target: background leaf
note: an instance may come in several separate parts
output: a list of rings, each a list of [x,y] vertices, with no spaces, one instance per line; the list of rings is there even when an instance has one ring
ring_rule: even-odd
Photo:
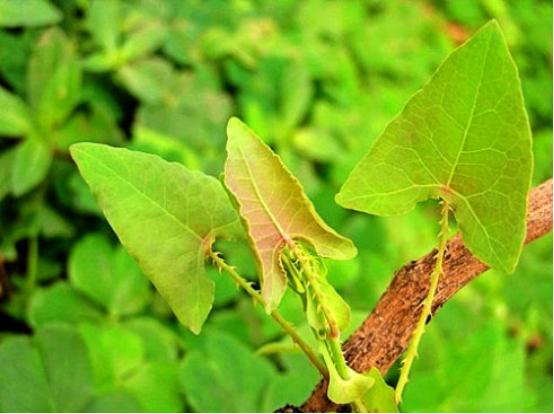
[[[192,407],[198,412],[234,412],[241,410],[248,412],[256,412],[260,410],[261,393],[273,373],[271,366],[259,356],[252,355],[250,351],[235,339],[221,333],[212,333],[203,340],[204,345],[201,350],[194,351],[188,354],[181,365],[179,375],[180,383],[184,390]],[[230,376],[229,372],[236,372],[236,375]]]
[[[85,321],[100,321],[102,318],[101,312],[90,303],[64,281],[60,281],[52,285],[36,291],[33,296],[29,304],[28,313],[28,317],[30,324],[34,327],[41,327],[52,322],[60,322],[75,323]]]
[[[9,27],[28,26],[30,27],[56,23],[63,19],[61,14],[48,0],[3,0],[0,4],[0,27]]]
[[[0,346],[0,359],[5,367],[0,373],[3,384],[8,384],[10,388],[2,387],[0,405],[3,411],[15,411],[76,412],[84,409],[92,395],[92,372],[86,348],[83,341],[77,332],[64,325],[54,325],[42,329],[38,331],[33,344],[27,338],[15,337],[5,341]],[[17,366],[9,360],[18,361]]]
[[[394,388],[386,384],[386,383],[383,379],[381,374],[377,368],[373,367],[369,372],[369,376],[374,379],[375,383],[363,400],[364,404],[369,412],[387,412],[391,413],[399,412],[396,404],[395,397]]]
[[[11,181],[13,194],[19,196],[27,192],[39,184],[47,175],[53,156],[48,146],[39,139],[33,138],[28,138],[17,146],[13,163]]]
[[[73,46],[62,31],[56,28],[48,31],[41,37],[34,50],[30,62],[28,72],[27,91],[30,103],[36,108],[40,122],[44,128],[48,129],[63,122],[78,102],[80,96],[81,76],[80,67]]]
[[[516,409],[525,411],[532,401],[523,379],[524,366],[523,361],[523,348],[521,343],[505,337],[499,327],[485,326],[481,330],[465,335],[466,341],[457,348],[445,348],[441,357],[441,363],[436,365],[434,369],[421,370],[413,375],[410,386],[406,388],[405,401],[402,406],[402,410],[417,411],[423,405],[421,390],[425,389],[426,401],[432,401],[441,411],[491,411],[508,412]],[[433,386],[431,384],[446,384],[442,378],[448,377],[449,388]],[[428,350],[422,350],[422,358],[427,354]],[[441,333],[437,329],[435,337]]]
[[[2,107],[2,111],[0,114],[0,135],[5,136],[21,136],[26,134],[31,129],[31,116],[29,110],[23,101],[18,97],[10,93],[3,88],[0,87],[0,106]]]
[[[73,247],[69,261],[69,276],[73,286],[96,303],[103,306],[110,314],[116,317],[140,312],[149,300],[150,291],[148,282],[134,261],[121,247],[117,248],[112,247],[111,243],[101,234],[89,234]]]
[[[38,411],[46,412],[51,410],[50,402],[48,398],[48,385],[38,351],[31,345],[31,341],[27,337],[21,336],[5,339],[0,346],[0,360],[6,368],[0,372],[0,376],[4,385],[1,389],[0,408],[5,412],[29,412]]]

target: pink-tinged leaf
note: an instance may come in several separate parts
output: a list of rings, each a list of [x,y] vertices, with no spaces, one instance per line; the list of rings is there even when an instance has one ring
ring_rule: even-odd
[[[247,226],[249,238],[255,252],[261,273],[262,293],[266,303],[266,311],[270,311],[278,306],[287,284],[286,276],[280,264],[281,249],[287,244],[292,245],[294,239],[302,239],[309,242],[320,256],[342,260],[354,257],[357,251],[352,242],[338,234],[322,220],[305,194],[299,182],[283,164],[275,153],[239,119],[233,117],[227,125],[227,151],[228,155],[225,165],[225,183],[237,201],[240,214]]]

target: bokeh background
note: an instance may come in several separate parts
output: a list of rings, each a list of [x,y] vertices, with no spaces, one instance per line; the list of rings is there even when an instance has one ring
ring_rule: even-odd
[[[269,143],[298,177],[325,221],[356,242],[360,254],[353,261],[328,263],[331,280],[354,309],[355,325],[371,310],[398,267],[432,249],[437,231],[435,203],[427,203],[404,217],[378,218],[343,210],[332,201],[345,177],[384,127],[450,52],[490,18],[500,21],[519,69],[534,136],[535,185],[552,176],[552,3],[538,0],[333,1],[315,0],[135,0],[0,0],[0,411],[273,411],[286,403],[301,404],[317,381],[317,374],[300,353],[293,352],[274,323],[224,276],[211,269],[217,288],[214,310],[199,337],[182,329],[133,260],[121,248],[67,153],[70,144],[81,141],[101,142],[150,152],[218,177],[224,160],[224,127],[229,116],[238,115]],[[470,284],[444,307],[428,328],[405,395],[403,411],[552,411],[552,236],[548,236],[526,247],[516,273],[509,275],[491,270]],[[256,273],[249,250],[242,246],[222,246],[245,275],[255,280]],[[294,295],[284,297],[283,314],[298,325],[304,323],[299,301]],[[396,383],[397,366],[391,369],[386,380]]]

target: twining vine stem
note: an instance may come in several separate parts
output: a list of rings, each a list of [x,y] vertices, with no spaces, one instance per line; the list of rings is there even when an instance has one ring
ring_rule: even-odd
[[[310,345],[301,338],[291,323],[284,319],[276,309],[269,314],[292,339],[306,355],[309,360],[324,378],[328,378],[329,374],[327,369]],[[242,288],[256,301],[261,305],[264,306],[264,301],[260,293],[251,286],[251,284],[238,273],[233,266],[229,265],[225,260],[221,258],[218,252],[214,252],[210,250],[209,255],[214,264],[221,270],[226,271],[237,284]]]
[[[303,251],[293,244],[291,249],[301,266],[302,270],[308,281],[306,287],[306,295],[310,295],[310,286],[313,291],[313,299],[317,301],[316,307],[320,309],[328,326],[328,332],[326,332],[324,342],[332,358],[338,373],[343,379],[348,380],[348,375],[347,364],[344,358],[340,342],[340,333],[336,322],[327,307],[323,296],[318,287],[317,281],[317,277],[314,273],[313,265],[305,255]],[[285,255],[285,261],[289,259]],[[292,263],[288,265],[293,267]],[[316,333],[316,337],[320,338]]]
[[[404,359],[402,365],[398,382],[395,391],[395,397],[397,405],[401,402],[403,390],[408,381],[410,369],[417,355],[417,350],[425,329],[427,319],[431,314],[432,306],[439,280],[443,272],[443,260],[448,239],[448,232],[449,206],[446,201],[442,201],[440,228],[438,239],[438,249],[434,268],[430,276],[430,283],[429,290],[422,304],[422,310]]]
[[[313,299],[317,301],[317,306],[321,311],[328,325],[328,331],[325,338],[323,339],[323,343],[331,357],[332,362],[339,376],[344,380],[348,380],[350,376],[348,370],[349,368],[346,361],[341,347],[340,336],[340,332],[336,322],[332,316],[331,312],[328,310],[322,294],[318,289],[317,280],[317,276],[313,274],[314,268],[301,249],[293,243],[290,247],[301,266],[304,274],[308,280],[306,287],[306,295],[310,295],[309,286],[313,291]],[[355,412],[363,413],[368,411],[360,397],[350,403]],[[289,256],[285,255],[283,257],[287,267],[294,271],[295,267],[291,262]]]
[[[351,367],[359,372],[366,372],[376,366],[384,375],[407,346],[421,311],[421,302],[428,292],[429,276],[433,271],[436,261],[436,255],[434,251],[416,260],[408,263],[397,271],[389,286],[379,300],[374,309],[343,345],[346,359]],[[443,274],[440,279],[432,309],[436,312],[461,289],[489,268],[478,260],[464,245],[462,237],[458,234],[448,241],[443,264]],[[528,204],[526,245],[552,231],[553,204],[552,199],[553,181],[549,179],[531,190]],[[311,395],[299,409],[304,412],[336,412],[340,407],[327,398],[327,381],[321,381]]]

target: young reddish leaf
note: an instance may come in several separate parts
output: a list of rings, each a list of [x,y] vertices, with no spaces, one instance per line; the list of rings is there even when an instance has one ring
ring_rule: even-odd
[[[261,273],[262,292],[268,312],[277,307],[286,288],[286,276],[280,264],[280,253],[285,244],[291,245],[294,239],[302,239],[308,241],[320,256],[338,259],[349,259],[356,255],[356,249],[351,241],[339,235],[320,218],[298,181],[282,163],[276,154],[239,119],[233,118],[228,122],[227,133],[228,137],[227,148],[228,157],[225,164],[225,183],[238,202],[240,214],[246,223],[249,237],[254,249]]]

